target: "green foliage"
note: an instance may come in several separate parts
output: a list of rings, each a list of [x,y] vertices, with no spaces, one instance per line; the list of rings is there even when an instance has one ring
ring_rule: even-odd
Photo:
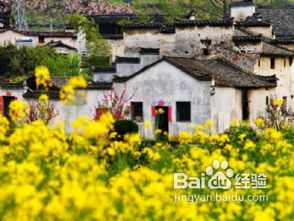
[[[24,47],[18,48],[12,45],[8,45],[6,46],[0,46],[0,76],[5,78],[9,78],[10,82],[14,83],[22,81],[28,77],[34,75],[34,71],[36,66],[43,65],[49,69],[52,76],[75,76],[82,75],[89,80],[92,76],[92,72],[88,69],[81,69],[81,56],[78,54],[65,55],[56,53],[54,49],[46,46],[30,48],[31,47]]]
[[[223,18],[224,14],[228,12],[232,0],[185,0],[187,1],[179,0],[154,0],[150,1],[142,0],[134,0],[132,6],[134,10],[139,16],[139,22],[153,22],[148,15],[153,14],[155,9],[149,5],[152,4],[156,9],[161,11],[165,15],[165,19],[167,22],[171,22],[178,18],[184,18],[185,14],[192,11],[195,13],[197,19],[219,19]],[[268,6],[277,7],[284,6],[287,2],[283,0],[255,0],[256,4],[259,6]],[[292,0],[288,2],[294,2]]]
[[[51,57],[47,57],[42,61],[42,65],[43,65],[49,68],[50,74],[53,76],[76,76],[80,75],[80,68],[81,60],[80,55],[76,54],[65,56],[67,55],[56,55]]]
[[[102,36],[99,31],[99,28],[95,22],[83,16],[77,14],[73,14],[68,17],[69,23],[76,29],[74,30],[81,31],[84,35],[85,33],[86,45],[87,49],[89,53],[89,55],[85,60],[85,62],[89,64],[91,66],[97,66],[106,65],[110,63],[111,53],[111,46]]]
[[[51,57],[56,54],[53,48],[47,47],[38,47],[34,48],[22,47],[18,49],[16,46],[10,45],[5,46],[0,46],[0,75],[4,77],[25,76],[29,76],[33,75],[35,67],[41,64],[44,57]]]
[[[137,133],[139,129],[137,123],[132,120],[116,120],[115,125],[114,123],[115,132],[121,137],[128,133]]]

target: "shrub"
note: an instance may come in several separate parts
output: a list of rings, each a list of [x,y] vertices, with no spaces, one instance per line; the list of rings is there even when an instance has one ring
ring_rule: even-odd
[[[139,130],[138,125],[132,120],[117,120],[114,125],[115,131],[121,137],[128,133],[137,133]]]

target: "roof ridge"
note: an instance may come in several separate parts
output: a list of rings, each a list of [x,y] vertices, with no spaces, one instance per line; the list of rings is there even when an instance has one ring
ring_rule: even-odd
[[[242,29],[243,28],[238,28],[238,30],[247,34],[254,37],[262,35],[261,36],[261,41],[269,44],[275,47],[285,50],[289,52],[294,53],[294,50],[289,49],[285,47],[283,47],[279,45],[275,44],[272,42],[274,39],[269,38],[261,34],[257,35],[250,31]]]

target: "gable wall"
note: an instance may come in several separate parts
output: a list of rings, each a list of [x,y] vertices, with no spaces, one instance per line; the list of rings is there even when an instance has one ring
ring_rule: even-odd
[[[275,57],[275,69],[271,69],[270,64],[270,57],[267,57],[263,56],[259,58],[258,58],[254,66],[254,72],[259,75],[268,76],[275,75],[278,79],[277,83],[277,87],[273,90],[271,90],[271,92],[270,96],[280,98],[286,96],[288,101],[288,107],[292,106],[293,109],[293,99],[291,98],[294,93],[294,65],[292,61],[292,66],[290,66],[289,59],[290,58],[284,57],[286,58],[280,57]],[[260,66],[259,68],[258,60],[260,60]],[[284,63],[285,61],[286,66],[285,68]]]
[[[189,129],[189,125],[194,124],[201,124],[205,122],[205,120],[210,119],[210,81],[199,81],[183,72],[179,69],[171,65],[165,61],[163,61],[148,69],[142,73],[134,77],[125,83],[115,83],[114,88],[121,92],[126,84],[127,97],[133,95],[132,101],[139,101],[143,102],[144,121],[150,120],[154,123],[155,119],[152,116],[152,106],[157,106],[159,101],[163,101],[165,106],[172,106],[172,112],[171,121],[169,124],[169,132],[172,134],[178,134],[180,131]],[[186,101],[191,102],[191,123],[176,122],[176,101]],[[153,136],[149,132],[148,136]],[[142,123],[141,128],[142,130]]]
[[[10,43],[14,45],[16,44],[16,39],[19,38],[32,38],[33,42],[33,46],[36,46],[38,42],[38,37],[33,37],[24,35],[10,30],[0,33],[0,44],[2,45]]]
[[[201,43],[201,40],[211,40],[211,45],[213,45],[217,43],[231,41],[232,38],[234,33],[233,27],[212,27],[210,26],[200,27],[194,26],[196,27],[189,27],[191,28],[186,27],[182,28],[176,28],[175,38],[175,42],[174,55],[181,56],[190,55],[206,47],[205,45]]]

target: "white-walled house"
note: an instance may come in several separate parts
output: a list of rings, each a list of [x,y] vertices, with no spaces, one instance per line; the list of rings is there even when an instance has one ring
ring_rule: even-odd
[[[59,32],[53,31],[55,32],[47,32],[25,31],[21,31],[8,28],[9,29],[4,29],[0,30],[0,45],[11,44],[18,46],[32,46],[30,47],[40,46],[52,43],[53,42],[60,42],[63,44],[63,48],[65,47],[73,49],[78,49],[78,45],[77,34],[76,34],[72,32],[64,32],[66,31]]]
[[[272,97],[284,98],[285,107],[294,109],[294,39],[283,39],[281,30],[270,21],[261,19],[255,12],[255,4],[251,1],[244,1],[240,3],[233,4],[231,13],[235,18],[220,20],[179,20],[172,23],[131,24],[125,25],[120,36],[112,36],[108,41],[112,44],[113,59],[115,63],[110,66],[94,68],[93,81],[85,90],[87,101],[73,106],[66,106],[59,102],[59,89],[66,82],[53,78],[55,88],[49,91],[48,95],[59,111],[59,116],[54,120],[65,120],[69,122],[78,116],[83,115],[93,118],[94,114],[94,109],[102,99],[103,95],[114,90],[118,93],[126,88],[127,96],[134,95],[130,103],[134,108],[130,117],[138,122],[142,135],[146,137],[152,137],[152,133],[143,129],[143,122],[149,120],[155,123],[155,113],[157,108],[163,108],[165,112],[165,122],[163,130],[168,131],[172,136],[194,124],[201,124],[209,119],[214,121],[215,131],[220,133],[228,128],[231,120],[246,120],[253,122],[257,117],[266,116],[266,105]],[[6,111],[10,97],[17,97],[24,100],[36,99],[42,94],[31,85],[25,92],[21,84],[9,84],[1,82],[0,105]],[[65,39],[71,41],[70,36],[74,36],[77,45],[66,47],[69,43],[53,39],[52,44],[62,51],[70,52],[70,49],[77,48],[79,53],[86,53],[84,36],[80,33],[76,35],[71,32]],[[16,40],[21,37],[25,41],[28,36],[23,33],[6,30],[0,33],[0,44],[5,39],[11,38]],[[35,45],[40,40],[38,35],[30,35]],[[48,36],[47,40],[51,42],[52,38]]]
[[[130,117],[137,121],[140,126],[142,135],[146,137],[153,137],[151,131],[148,132],[143,130],[143,122],[149,120],[155,123],[155,115],[156,109],[161,108],[165,109],[165,123],[161,129],[169,132],[170,136],[178,134],[181,130],[188,130],[190,125],[201,124],[210,119],[215,122],[215,132],[223,132],[229,125],[231,120],[237,119],[242,120],[252,120],[253,116],[250,111],[259,111],[259,107],[250,102],[251,98],[257,96],[264,99],[276,87],[276,78],[272,76],[265,77],[254,74],[245,70],[222,57],[216,57],[211,59],[203,60],[181,57],[165,57],[142,68],[138,71],[130,75],[120,76],[114,76],[112,82],[96,83],[89,84],[88,88],[84,89],[87,98],[86,102],[71,106],[66,106],[59,101],[59,88],[66,83],[66,78],[52,78],[53,84],[52,89],[47,92],[48,96],[54,103],[59,114],[55,120],[63,120],[69,123],[77,117],[83,115],[93,118],[94,114],[94,109],[102,99],[105,93],[109,93],[113,90],[120,94],[126,88],[126,97],[132,96],[129,105],[133,105],[132,113]],[[34,79],[26,80],[26,92],[22,84],[14,85],[14,91],[11,84],[6,85],[2,84],[1,96],[3,96],[2,110],[7,110],[7,95],[23,100],[37,99],[42,93],[36,89]]]
[[[117,90],[121,90],[125,87],[127,91],[127,96],[134,95],[130,102],[141,110],[141,117],[133,116],[134,120],[139,118],[143,121],[150,120],[154,123],[155,119],[154,110],[160,107],[166,110],[167,129],[169,133],[175,135],[184,130],[188,130],[190,125],[202,124],[208,119],[215,121],[215,132],[222,132],[227,129],[232,119],[247,120],[253,120],[249,110],[253,108],[258,109],[258,106],[252,107],[250,101],[250,96],[254,96],[255,92],[264,97],[276,86],[276,80],[274,76],[268,77],[262,77],[246,71],[223,58],[219,57],[207,60],[201,60],[178,57],[164,57],[164,58],[150,65],[145,67],[132,75],[124,77],[115,77],[113,87]],[[138,115],[140,111],[134,110]]]

